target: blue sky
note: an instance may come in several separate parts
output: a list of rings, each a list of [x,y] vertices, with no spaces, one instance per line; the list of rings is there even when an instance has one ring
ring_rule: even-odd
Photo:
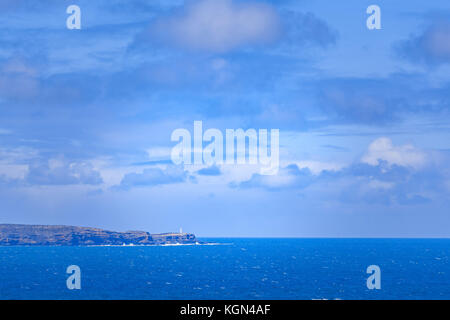
[[[7,223],[63,224],[90,226],[119,230],[143,230],[161,232],[183,229],[204,236],[312,237],[450,237],[450,75],[450,3],[446,1],[259,1],[203,0],[192,1],[106,0],[87,1],[79,0],[0,0],[0,221]],[[171,132],[178,128],[192,129],[194,120],[201,120],[205,128],[280,129],[280,170],[276,176],[262,176],[252,165],[199,167],[176,166],[170,162]],[[368,30],[366,8],[373,3],[381,7],[382,30]],[[74,3],[81,8],[82,30],[68,30],[66,8]]]

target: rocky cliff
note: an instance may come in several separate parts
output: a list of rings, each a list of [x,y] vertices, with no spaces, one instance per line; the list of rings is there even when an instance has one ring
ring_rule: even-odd
[[[27,245],[47,246],[45,245],[68,246],[107,245],[153,245],[176,244],[192,244],[197,242],[194,234],[178,233],[152,234],[142,231],[117,232],[94,228],[70,226],[32,225],[8,224],[0,224],[0,246]]]

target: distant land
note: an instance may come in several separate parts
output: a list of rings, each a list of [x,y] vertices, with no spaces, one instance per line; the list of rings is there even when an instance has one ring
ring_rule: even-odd
[[[0,246],[64,246],[121,245],[156,245],[179,244],[197,244],[196,235],[187,233],[173,233],[153,234],[143,231],[138,231],[116,232],[95,228],[71,226],[48,225],[0,224]]]

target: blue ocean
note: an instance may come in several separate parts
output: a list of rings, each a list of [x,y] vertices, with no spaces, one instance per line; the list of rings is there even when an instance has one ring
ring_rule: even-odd
[[[200,239],[213,245],[125,247],[0,247],[0,299],[7,299],[450,299],[450,239],[241,239]],[[70,265],[78,265],[81,270],[81,290],[67,290],[66,281],[69,276],[65,270]],[[368,290],[366,283],[368,276],[366,269],[371,265],[379,265],[381,272],[381,290]]]

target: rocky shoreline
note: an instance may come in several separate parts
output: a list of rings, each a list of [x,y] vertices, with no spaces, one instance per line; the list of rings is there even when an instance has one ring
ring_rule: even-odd
[[[135,231],[119,232],[111,231],[95,228],[71,226],[45,225],[2,224],[0,224],[0,246],[118,246],[149,245],[160,245],[197,244],[196,235],[188,233],[173,233],[153,234],[143,231]]]

